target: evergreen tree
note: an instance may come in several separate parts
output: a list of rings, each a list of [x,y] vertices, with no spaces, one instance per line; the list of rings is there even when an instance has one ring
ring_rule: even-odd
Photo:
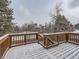
[[[11,2],[12,1],[4,0],[0,0],[0,32],[4,33],[8,33],[12,31],[12,24],[13,16],[12,18],[13,13],[13,9],[10,8],[9,5]]]
[[[74,29],[73,25],[67,20],[65,16],[61,14],[62,8],[61,10],[60,5],[56,5],[55,12],[56,13],[51,16],[53,21],[55,22],[54,25],[54,29],[53,27],[54,31],[55,32],[62,32],[69,31],[73,31]]]

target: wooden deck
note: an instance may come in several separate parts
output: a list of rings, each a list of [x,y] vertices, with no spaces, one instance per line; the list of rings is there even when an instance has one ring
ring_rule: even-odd
[[[48,56],[48,57],[44,57],[44,58],[51,59],[51,58],[54,58],[55,59],[55,58],[66,59],[67,56],[68,58],[72,58],[72,57],[68,57],[68,55],[71,55],[72,53],[76,53],[75,51],[79,50],[79,33],[63,32],[62,33],[50,33],[49,34],[47,33],[47,34],[40,34],[40,33],[37,33],[35,32],[35,33],[22,33],[22,34],[21,33],[18,34],[18,33],[14,33],[14,34],[8,34],[8,35],[6,35],[1,38],[0,38],[0,59],[4,59],[4,57],[7,51],[10,51],[10,50],[12,51],[11,49],[13,49],[14,51],[13,55],[14,55],[14,57],[16,56],[17,57],[19,56],[15,54],[20,54],[20,53],[23,53],[24,54],[24,52],[20,52],[20,51],[28,51],[28,50],[32,50],[33,49],[33,51],[30,52],[27,52],[27,54],[30,53],[30,55],[29,56],[32,54],[32,56],[36,55],[34,53],[36,53],[38,57],[38,59],[42,59],[43,57],[41,57],[43,55],[43,56]],[[61,47],[60,47],[61,44],[64,45],[63,43],[68,43],[68,44],[64,44],[70,46],[70,48],[67,47],[65,48],[65,47],[63,47],[66,50],[60,49]],[[25,50],[20,50],[20,48],[18,48],[18,46],[24,46],[24,47],[21,48],[24,48]],[[43,53],[43,51],[40,53],[40,51],[39,50],[41,49],[43,50],[46,51]],[[27,46],[28,46],[28,43],[30,48],[30,49],[27,50],[28,47]],[[33,57],[33,58],[29,57],[30,59],[35,59],[35,57]],[[60,48],[54,49],[54,47],[59,47]],[[36,49],[38,49],[37,52],[33,52],[34,50],[36,51]],[[72,51],[72,53],[71,54],[67,52],[69,52]],[[52,49],[56,50],[55,52],[53,52],[53,50]],[[32,43],[38,43],[36,45]],[[10,59],[11,59],[12,56],[10,56]],[[75,56],[73,58],[78,54],[72,56]],[[18,58],[14,58],[14,59],[18,59]],[[50,56],[53,56],[53,57],[50,57]],[[52,50],[51,52],[50,50]],[[58,51],[57,53],[56,51]],[[31,52],[33,52],[33,54]],[[37,52],[39,53],[37,54]],[[21,57],[21,55],[19,57]],[[64,55],[66,55],[65,57]],[[31,48],[30,45],[31,45]],[[59,50],[56,49],[59,49]],[[39,55],[42,54],[42,55]],[[73,43],[71,44],[71,43]],[[32,46],[32,45],[34,45]],[[37,47],[37,46],[39,46]],[[14,48],[16,48],[14,49]],[[41,48],[39,49],[39,48]],[[56,53],[54,54],[54,53]],[[26,58],[24,57],[24,58]],[[24,45],[25,45],[25,46]],[[73,45],[73,46],[72,45]],[[25,47],[25,48],[24,47]],[[26,48],[27,47],[27,48]],[[39,48],[38,48],[39,47]],[[68,48],[68,49],[67,48]],[[10,49],[10,50],[9,49]],[[20,51],[19,51],[20,50]],[[19,52],[18,52],[19,51]],[[60,52],[59,52],[60,51]],[[17,52],[17,53],[16,52]],[[51,53],[52,52],[52,53]],[[12,53],[11,54],[12,54]],[[66,54],[67,53],[67,54]],[[10,55],[10,54],[9,54]],[[23,55],[24,56],[24,55]],[[28,57],[28,56],[27,56]],[[64,57],[63,57],[64,56]],[[23,58],[23,57],[22,57]],[[76,57],[77,58],[77,57]],[[78,59],[79,59],[79,58]]]
[[[32,43],[34,44],[30,44],[17,47],[14,47],[9,50],[5,56],[5,58],[3,59],[79,59],[79,46],[77,45],[76,45],[69,43],[63,43],[59,45],[52,48],[48,49],[43,48],[40,44],[36,43]]]

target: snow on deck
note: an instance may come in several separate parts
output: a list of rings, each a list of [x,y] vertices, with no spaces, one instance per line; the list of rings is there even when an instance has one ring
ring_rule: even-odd
[[[23,45],[23,46],[14,47],[9,50],[5,56],[5,58],[3,59],[79,59],[79,46],[77,45],[76,45],[69,43],[64,43],[52,48],[48,49],[43,48],[40,44],[36,43],[32,43],[34,44]]]

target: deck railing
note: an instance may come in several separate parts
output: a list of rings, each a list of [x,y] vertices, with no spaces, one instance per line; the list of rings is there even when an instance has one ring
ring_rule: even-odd
[[[15,34],[9,34],[4,36],[0,38],[0,59],[2,58],[3,59],[4,56],[8,49],[9,49],[14,46],[23,45],[31,43],[37,42],[37,33],[18,33],[20,34],[17,33]]]
[[[76,44],[79,44],[79,33],[69,33],[68,36],[68,42]]]
[[[17,34],[8,34],[0,38],[0,59],[2,58],[3,59],[4,56],[8,49],[9,49],[14,46],[23,45],[31,43],[37,42],[43,46],[43,47],[48,48],[52,46],[59,45],[60,43],[67,42],[78,44],[79,44],[79,33],[52,33],[46,34],[32,33],[21,33]]]
[[[26,33],[28,34],[24,33],[23,34],[21,33],[19,34],[10,34],[9,36],[11,41],[10,45],[11,43],[11,48],[13,46],[22,45],[30,43],[37,42],[37,33]]]
[[[10,47],[10,44],[9,35],[6,35],[0,38],[0,59],[4,57],[4,55]]]
[[[38,34],[38,43],[42,45],[44,48],[48,48],[52,46],[54,44],[53,41],[42,34]]]
[[[66,34],[69,35],[66,33],[50,33],[48,34],[44,34],[44,36],[48,38],[57,44],[59,44],[65,42],[66,42]]]

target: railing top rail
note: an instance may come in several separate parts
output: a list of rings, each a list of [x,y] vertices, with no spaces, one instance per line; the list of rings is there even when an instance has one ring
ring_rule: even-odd
[[[39,36],[44,37],[44,34],[40,34],[38,33]]]
[[[0,44],[6,40],[8,38],[9,34],[7,34],[1,37],[0,38]]]
[[[52,35],[63,34],[70,33],[68,32],[58,32],[56,33],[44,33],[44,36]]]
[[[69,34],[79,34],[79,32],[69,32]]]
[[[63,34],[79,34],[79,32],[59,32],[55,33],[45,33],[42,35],[46,36],[51,35]]]
[[[25,33],[12,33],[9,35],[22,35],[27,34],[25,35],[32,34],[38,34],[38,32],[27,32]]]

